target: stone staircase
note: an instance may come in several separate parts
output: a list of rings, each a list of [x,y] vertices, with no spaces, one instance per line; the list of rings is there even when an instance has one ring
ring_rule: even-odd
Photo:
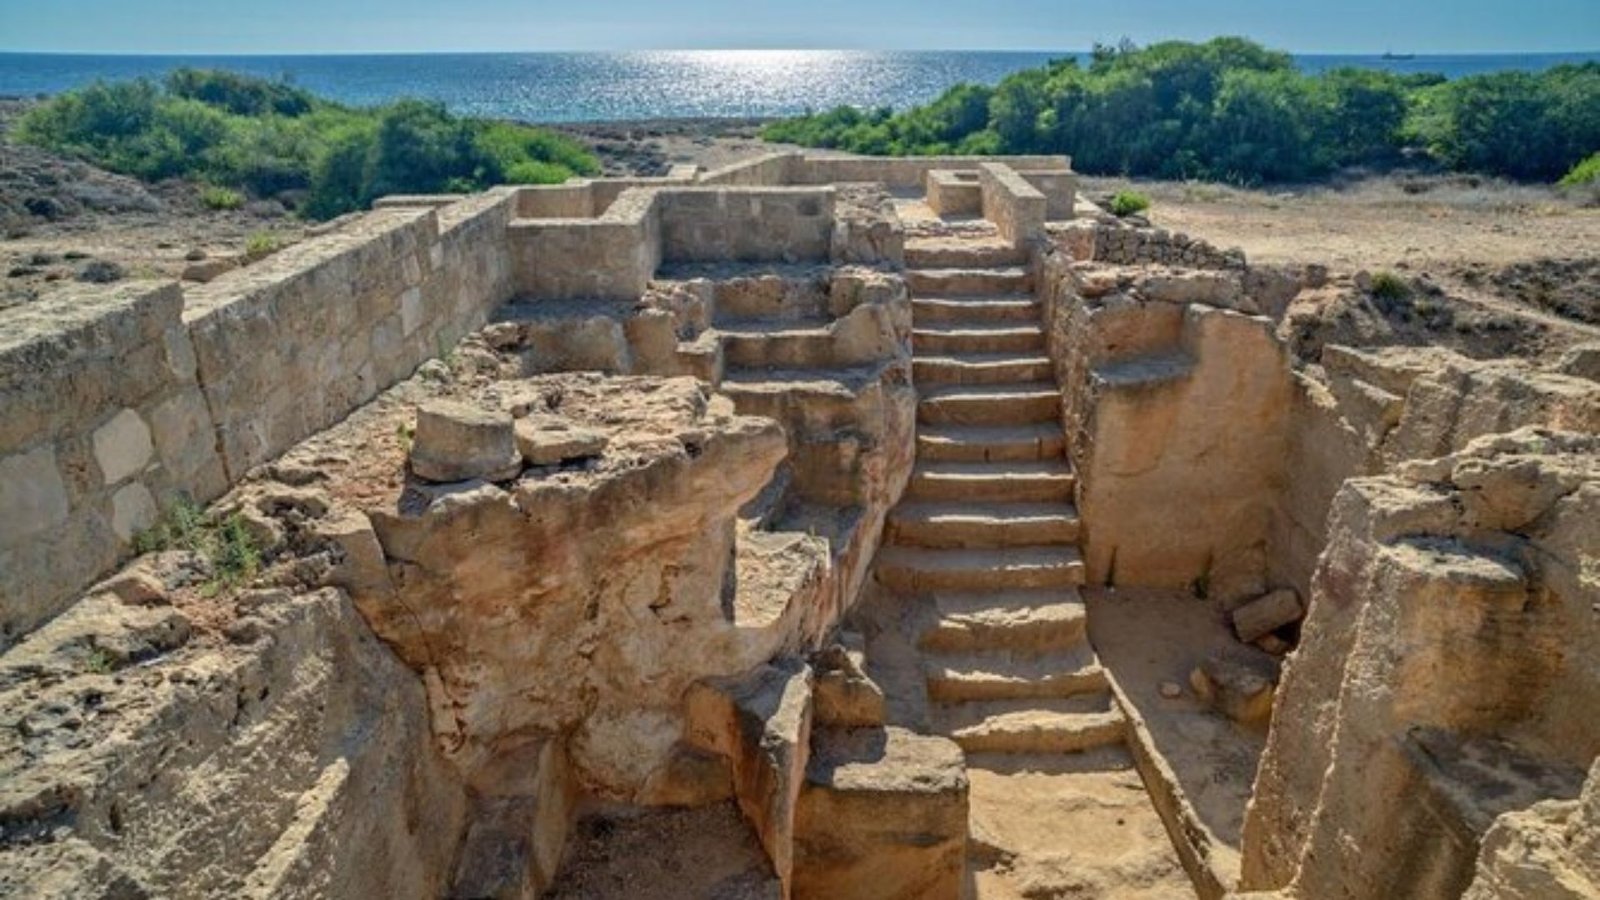
[[[1126,724],[1112,702],[1105,675],[1086,640],[1084,607],[1078,589],[1084,578],[1072,471],[1067,461],[1060,423],[1060,395],[1046,351],[1041,312],[1020,252],[996,240],[912,241],[907,246],[908,281],[912,291],[914,376],[919,393],[916,465],[905,496],[890,515],[875,574],[882,587],[938,609],[930,627],[919,636],[932,729],[949,736],[970,753],[1072,752],[1121,742]]]

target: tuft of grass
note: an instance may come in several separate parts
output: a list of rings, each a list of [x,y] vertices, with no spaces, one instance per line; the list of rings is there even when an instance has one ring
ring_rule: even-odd
[[[228,188],[209,184],[200,191],[200,202],[209,209],[219,211],[237,210],[243,206],[245,201],[244,195],[238,191]]]
[[[103,648],[95,646],[84,659],[84,668],[86,672],[93,674],[111,674],[116,668],[116,660],[112,654]]]
[[[1412,289],[1409,283],[1403,278],[1392,271],[1384,270],[1373,274],[1371,282],[1371,292],[1374,297],[1393,302],[1403,301],[1411,295]]]
[[[196,553],[209,562],[212,576],[202,589],[209,594],[241,583],[259,573],[263,562],[263,555],[243,518],[237,514],[220,519],[210,516],[196,503],[184,497],[169,507],[157,524],[135,536],[132,546],[136,554],[180,550]]]
[[[246,240],[245,249],[246,255],[252,259],[259,259],[275,252],[282,247],[282,241],[278,236],[270,232],[253,232]]]
[[[1117,192],[1113,197],[1110,206],[1111,212],[1119,218],[1142,213],[1150,208],[1151,201],[1145,194],[1134,191],[1125,190]]]

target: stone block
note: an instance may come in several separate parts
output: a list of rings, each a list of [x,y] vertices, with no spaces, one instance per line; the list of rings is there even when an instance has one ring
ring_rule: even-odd
[[[521,470],[522,457],[517,448],[512,417],[507,413],[453,401],[438,400],[427,403],[418,409],[415,435],[410,457],[412,470],[420,478],[439,483],[457,482],[478,479],[501,481],[515,477]]]
[[[145,485],[137,481],[128,484],[117,491],[113,496],[111,502],[112,513],[111,518],[112,529],[122,541],[129,542],[140,532],[154,525],[160,514],[154,497]]]
[[[820,651],[815,657],[816,679],[814,690],[815,717],[818,724],[839,727],[862,727],[881,726],[885,720],[885,697],[880,687],[862,670],[860,657],[837,644]]]
[[[138,413],[131,409],[123,409],[93,433],[94,454],[106,485],[116,484],[139,472],[151,461],[154,448],[150,429]]]
[[[818,730],[796,812],[793,898],[802,900],[954,900],[962,895],[968,824],[968,782],[961,748],[946,738],[916,734],[904,729],[828,729]]]
[[[1248,643],[1253,642],[1283,626],[1299,620],[1304,613],[1297,593],[1292,588],[1273,591],[1241,605],[1232,612],[1231,616],[1235,631],[1241,641]]]
[[[533,416],[515,421],[515,439],[517,448],[524,460],[531,465],[539,466],[556,465],[564,462],[595,457],[603,452],[609,440],[604,434],[578,426],[560,416]]]
[[[67,521],[70,510],[69,498],[57,464],[55,454],[51,446],[39,446],[28,452],[0,458],[0,546],[8,546],[29,537],[58,528]]]
[[[1280,663],[1275,658],[1252,648],[1233,648],[1226,652],[1213,653],[1191,672],[1190,685],[1201,702],[1216,709],[1234,720],[1244,724],[1264,724],[1270,719]]]

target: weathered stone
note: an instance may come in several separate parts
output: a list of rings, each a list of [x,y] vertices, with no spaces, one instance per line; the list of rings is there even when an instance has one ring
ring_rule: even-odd
[[[530,465],[543,466],[598,456],[603,452],[608,441],[605,435],[595,431],[579,427],[567,420],[556,416],[532,416],[516,420],[515,429],[516,445],[524,460]]]
[[[1266,654],[1252,648],[1234,648],[1226,653],[1214,653],[1201,662],[1190,674],[1190,686],[1200,700],[1238,722],[1249,724],[1264,724],[1271,716],[1278,673],[1278,662]]]
[[[1299,620],[1303,613],[1298,594],[1292,589],[1279,589],[1249,601],[1233,610],[1231,618],[1237,636],[1241,642],[1251,643],[1284,626]]]
[[[820,652],[812,659],[816,674],[814,690],[815,717],[818,724],[845,728],[879,726],[884,722],[885,700],[882,690],[862,669],[860,659],[840,644],[834,644]]]
[[[154,497],[146,486],[139,482],[133,482],[123,487],[111,497],[111,528],[119,539],[125,542],[131,541],[137,534],[155,524],[159,516],[159,511]]]
[[[943,737],[918,735],[901,728],[827,729],[817,731],[796,811],[793,898],[804,900],[955,900],[962,895],[967,839],[968,785],[963,754],[956,744]]]
[[[461,482],[476,479],[503,481],[514,477],[521,471],[522,457],[517,448],[511,415],[480,406],[451,401],[432,401],[418,408],[410,460],[413,472],[420,478],[439,483]]]
[[[114,485],[139,472],[150,462],[153,454],[152,436],[148,425],[133,409],[123,409],[93,433],[94,453],[106,485]]]
[[[57,528],[66,522],[70,511],[68,496],[52,449],[45,444],[29,451],[0,459],[0,545],[9,546],[29,537]]]

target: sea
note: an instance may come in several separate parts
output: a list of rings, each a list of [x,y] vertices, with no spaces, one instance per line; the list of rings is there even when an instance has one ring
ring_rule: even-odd
[[[336,101],[360,105],[378,104],[404,96],[434,98],[458,113],[535,122],[561,123],[667,118],[766,118],[825,110],[840,105],[903,108],[931,100],[952,85],[964,82],[992,84],[1013,72],[1071,56],[1087,62],[1088,53],[1069,51],[1002,52],[946,51],[701,50],[618,52],[261,56],[138,56],[0,53],[0,96],[34,96],[54,93],[102,80],[154,77],[181,66],[223,68],[251,75],[286,79]],[[1556,54],[1421,56],[1412,57],[1309,55],[1295,57],[1299,68],[1310,73],[1350,65],[1404,73],[1438,73],[1450,78],[1506,69],[1540,71],[1559,64],[1600,61],[1600,52]]]

